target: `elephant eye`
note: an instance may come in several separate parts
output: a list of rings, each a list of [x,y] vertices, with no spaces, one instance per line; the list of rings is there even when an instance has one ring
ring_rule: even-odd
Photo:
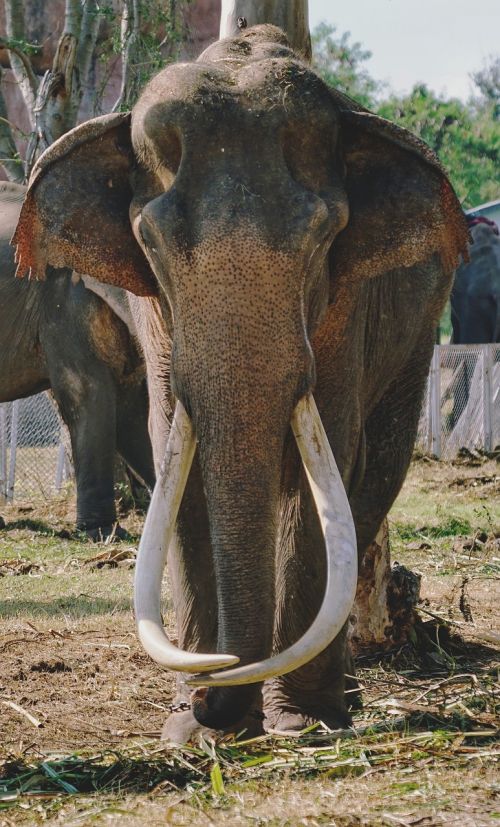
[[[141,241],[144,246],[146,247],[148,246],[148,242],[144,230],[144,225],[142,219],[141,220],[138,227],[138,233]]]
[[[158,251],[154,241],[154,234],[148,231],[147,221],[144,221],[141,214],[141,218],[139,222],[137,231],[141,242],[145,249],[150,254],[156,254]]]

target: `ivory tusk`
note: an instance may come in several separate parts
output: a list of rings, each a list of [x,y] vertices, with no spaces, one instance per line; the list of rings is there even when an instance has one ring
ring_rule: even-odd
[[[226,686],[247,684],[261,681],[293,671],[311,660],[328,646],[341,630],[348,617],[355,598],[357,579],[357,547],[354,523],[346,493],[313,397],[309,396],[301,400],[295,408],[291,424],[314,498],[325,540],[327,560],[327,580],[324,598],[317,616],[305,634],[294,644],[282,652],[262,661],[213,674],[194,676],[186,682],[193,686]]]
[[[233,665],[239,662],[239,658],[231,655],[194,653],[183,651],[170,642],[165,632],[161,616],[161,585],[168,547],[175,529],[177,515],[195,452],[196,441],[191,422],[182,404],[177,401],[163,464],[152,495],[137,556],[134,587],[134,605],[138,636],[146,652],[159,664],[172,670],[186,672],[203,672]]]

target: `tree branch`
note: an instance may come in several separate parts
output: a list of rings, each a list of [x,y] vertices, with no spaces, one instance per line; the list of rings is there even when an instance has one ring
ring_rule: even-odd
[[[113,112],[119,111],[123,105],[128,103],[135,98],[137,79],[133,61],[138,59],[138,47],[140,43],[140,15],[139,0],[124,0],[121,25],[122,79],[120,93],[112,109]]]
[[[97,0],[86,0],[83,11],[80,30],[76,59],[76,65],[79,71],[80,83],[83,91],[87,85],[88,79],[92,62],[92,58],[96,43],[100,24],[102,18],[102,14]]]
[[[87,80],[101,15],[96,0],[86,0],[83,13],[80,0],[66,0],[64,30],[59,40],[51,69],[46,72],[40,85],[34,107],[35,123],[35,131],[28,147],[26,163],[28,175],[38,154],[75,125],[83,92],[82,83]]]
[[[8,121],[4,97],[0,87],[0,165],[3,166],[9,180],[22,183],[24,179],[23,165],[15,144],[9,120]],[[2,72],[0,68],[0,84],[1,82]]]
[[[33,71],[31,63],[29,58],[18,46],[14,45],[11,41],[0,36],[0,49],[8,50],[11,56],[11,68],[12,66],[12,55],[17,56],[22,63],[27,77],[30,83],[31,88],[36,92],[38,81]]]
[[[34,108],[38,84],[29,60],[20,48],[9,46],[9,41],[5,41],[5,48],[9,49],[11,67],[15,78],[18,84],[28,111],[31,127],[34,128]],[[25,33],[23,9],[20,0],[4,0],[7,33],[9,38],[23,42]]]
[[[80,0],[66,0],[65,5],[64,33],[69,34],[78,39],[80,32],[80,26],[82,13]]]
[[[40,85],[33,110],[35,118],[35,128],[28,146],[26,158],[26,176],[28,177],[38,154],[43,151],[55,140],[60,137],[74,125],[79,102],[78,91],[75,87],[73,73],[76,55],[77,41],[73,34],[63,32],[59,41],[51,69],[46,72]]]

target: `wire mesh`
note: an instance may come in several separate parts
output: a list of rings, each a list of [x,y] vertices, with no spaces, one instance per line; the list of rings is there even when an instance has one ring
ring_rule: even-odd
[[[444,345],[435,347],[421,415],[417,440],[417,446],[420,451],[444,459],[454,459],[462,448],[491,452],[500,444],[500,345],[486,344],[482,345]]]
[[[491,451],[500,444],[500,345],[444,345],[435,347],[424,399],[416,446],[421,452],[445,459],[453,459],[462,449]],[[48,393],[41,393],[15,402],[0,404],[0,497],[9,499],[44,500],[57,494],[64,480],[71,475],[71,461],[66,455],[60,419],[56,406]]]
[[[49,393],[40,394],[0,405],[0,496],[5,499],[44,500],[53,496],[60,490],[62,482],[68,474],[69,468],[61,438],[61,424],[57,409]]]

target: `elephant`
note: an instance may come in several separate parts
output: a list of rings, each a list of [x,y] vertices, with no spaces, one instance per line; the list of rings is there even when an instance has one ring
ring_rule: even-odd
[[[461,264],[457,269],[451,296],[451,313],[454,344],[500,343],[500,240],[498,226],[492,221],[484,217],[471,214],[467,217],[473,243],[469,247],[469,262]]]
[[[104,300],[86,287],[83,279],[63,269],[49,268],[46,282],[30,285],[15,278],[14,250],[10,245],[26,191],[25,187],[16,183],[0,182],[0,402],[6,402],[51,389],[70,435],[77,490],[77,528],[95,539],[109,535],[116,521],[114,490],[115,448],[142,484],[153,488],[155,479],[151,445],[148,430],[148,400],[144,361],[128,328]]]
[[[143,532],[136,569],[135,610],[139,636],[147,652],[162,666],[178,672],[178,698],[189,707],[170,714],[163,737],[182,742],[204,727],[219,732],[297,731],[317,720],[334,729],[352,722],[345,689],[353,670],[345,631],[355,591],[357,557],[371,542],[400,489],[410,461],[437,323],[450,291],[453,272],[468,240],[461,207],[437,158],[423,142],[327,86],[290,47],[283,31],[268,24],[243,28],[237,36],[212,43],[195,62],[168,65],[147,84],[131,113],[108,114],[79,126],[48,148],[34,169],[14,239],[19,275],[43,280],[47,264],[70,267],[127,290],[147,365],[153,448],[158,477]],[[177,628],[177,646],[167,639],[160,614],[160,585],[165,558],[170,569]]]

